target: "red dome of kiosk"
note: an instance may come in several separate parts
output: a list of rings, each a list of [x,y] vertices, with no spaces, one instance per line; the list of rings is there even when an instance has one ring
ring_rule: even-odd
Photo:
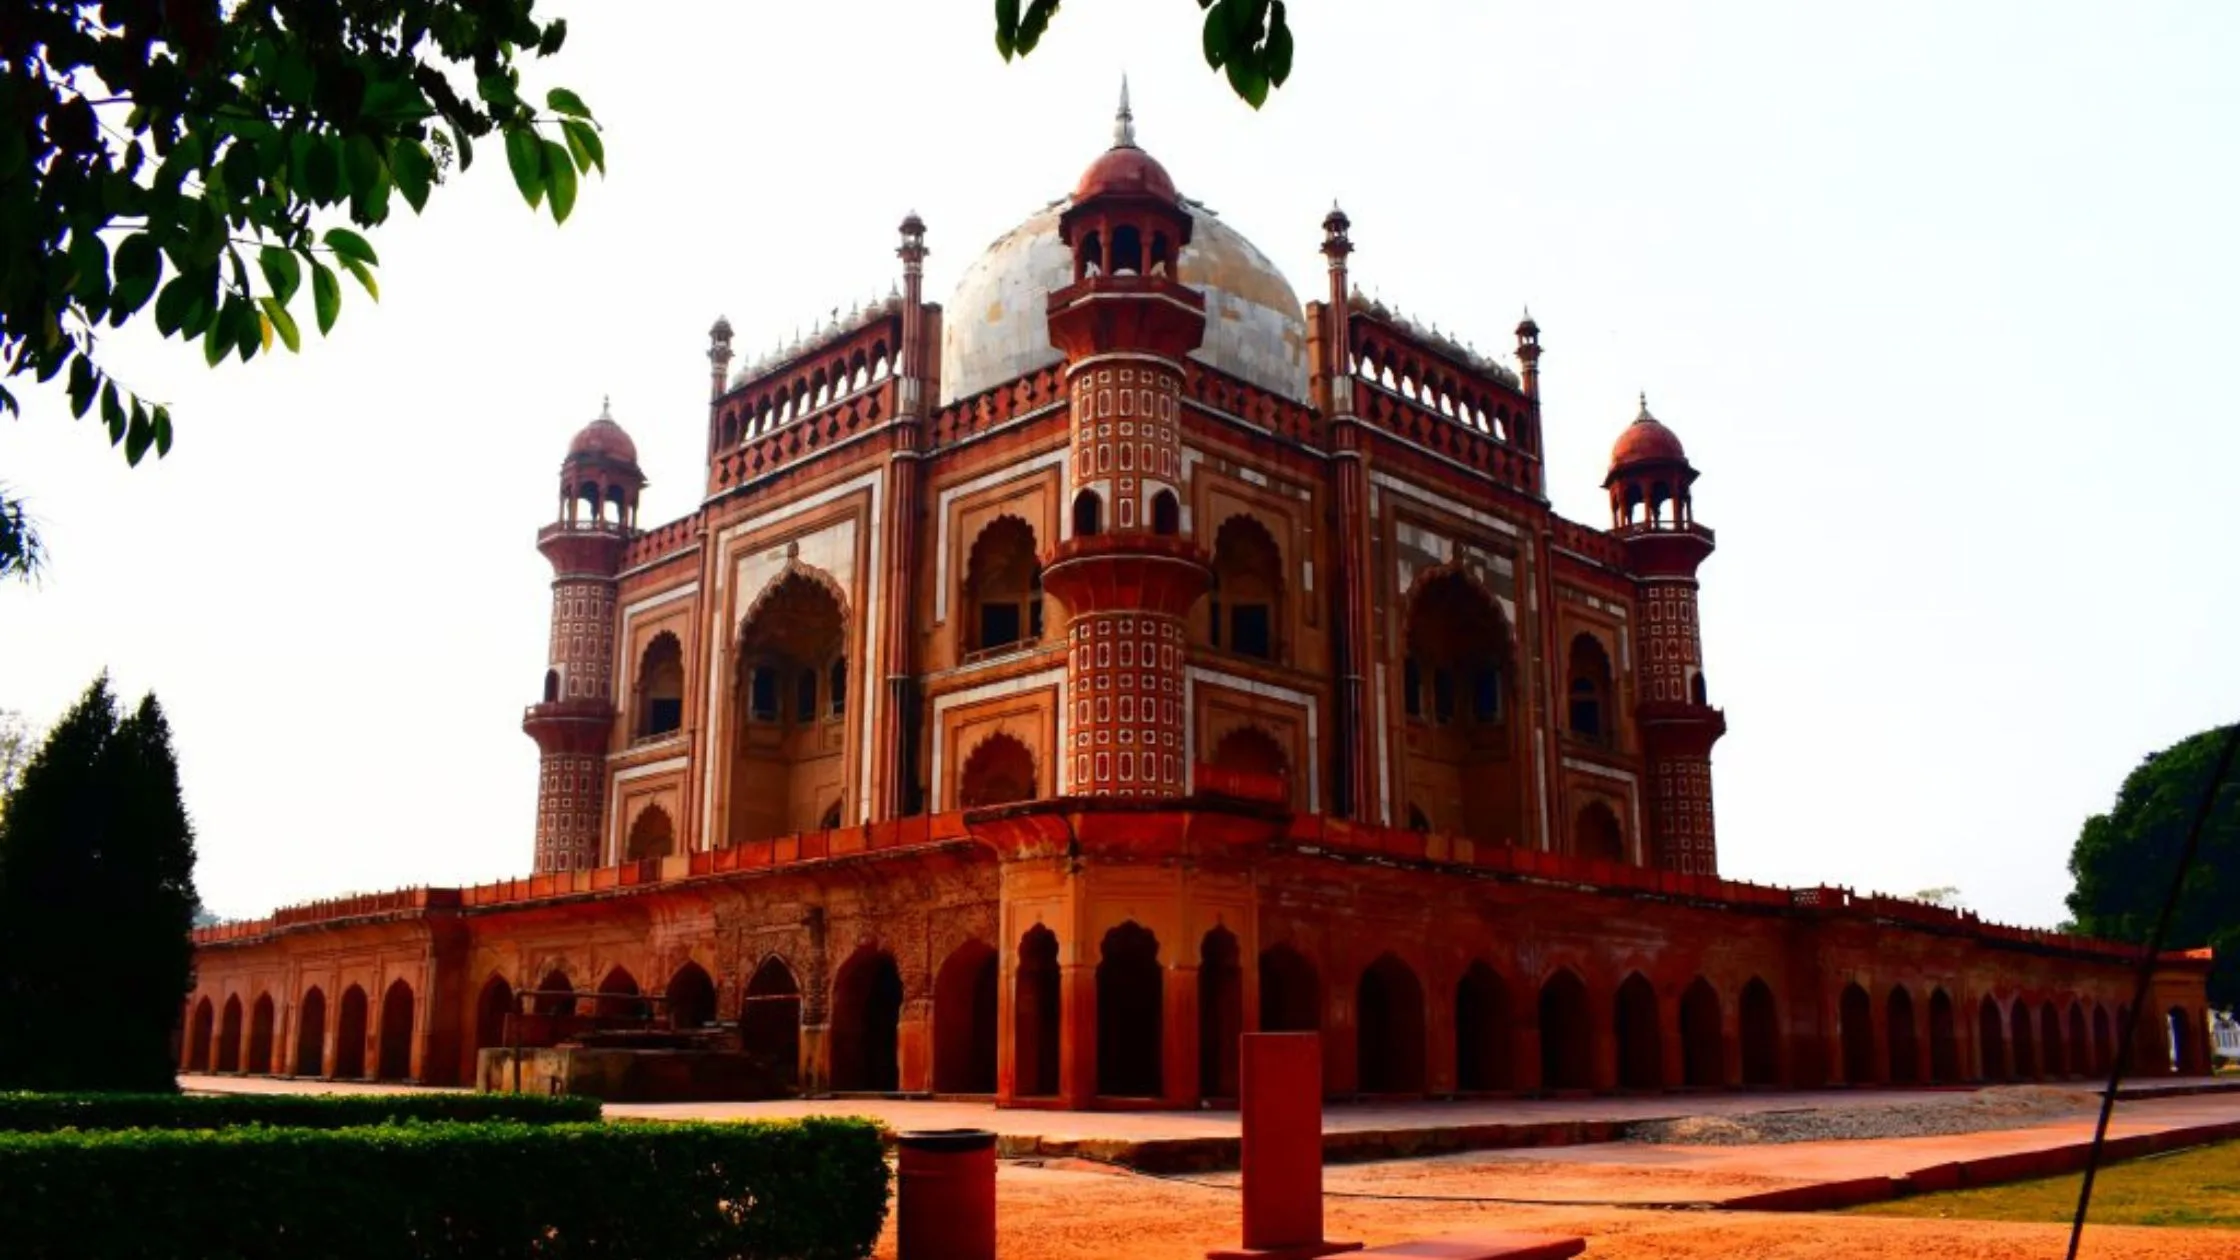
[[[635,466],[638,458],[634,442],[603,405],[602,414],[575,435],[568,448],[568,459],[599,458]]]
[[[1688,459],[1678,436],[1649,412],[1644,396],[1637,418],[1621,434],[1613,448],[1610,465],[1612,471],[1638,464],[1660,462],[1685,464]]]
[[[1179,196],[1171,177],[1160,163],[1136,145],[1126,83],[1123,79],[1120,103],[1115,122],[1113,147],[1098,157],[1082,175],[1073,192],[1072,200],[1077,204],[1098,196],[1151,197],[1173,204],[1178,203]]]

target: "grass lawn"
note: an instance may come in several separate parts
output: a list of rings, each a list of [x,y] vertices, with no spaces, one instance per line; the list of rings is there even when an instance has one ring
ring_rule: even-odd
[[[2156,1226],[2240,1228],[2240,1143],[2226,1143],[2101,1168],[2096,1178],[2088,1223]],[[2030,1222],[2067,1222],[2072,1220],[2082,1180],[2081,1174],[1999,1186],[1909,1197],[1852,1209],[1855,1213],[1867,1215]]]

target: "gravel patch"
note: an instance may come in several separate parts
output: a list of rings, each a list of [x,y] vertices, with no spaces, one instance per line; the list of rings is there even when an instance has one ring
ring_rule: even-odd
[[[1730,1116],[1694,1116],[1628,1125],[1623,1140],[1668,1145],[1742,1145],[1933,1136],[2028,1127],[2097,1107],[2097,1094],[2077,1090],[2031,1086],[1990,1088],[1931,1101],[1764,1112]]]

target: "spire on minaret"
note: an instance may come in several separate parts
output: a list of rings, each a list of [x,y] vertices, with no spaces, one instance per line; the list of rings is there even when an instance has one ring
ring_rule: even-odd
[[[1124,72],[1121,87],[1119,104],[1115,119],[1114,136],[1114,148],[1136,148],[1133,114],[1131,110],[1127,78]]]
[[[602,410],[599,419],[611,421],[611,395],[602,395]]]
[[[1649,422],[1654,420],[1646,402],[1645,390],[1639,393],[1639,410],[1635,422]]]

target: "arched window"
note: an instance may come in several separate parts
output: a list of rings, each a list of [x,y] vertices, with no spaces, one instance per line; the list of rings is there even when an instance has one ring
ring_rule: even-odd
[[[636,689],[639,714],[636,733],[639,738],[658,737],[676,732],[681,726],[684,678],[681,645],[673,634],[662,632],[648,644],[641,658]]]
[[[1393,784],[1396,798],[1420,803],[1439,833],[1492,843],[1513,843],[1525,832],[1521,770],[1529,762],[1508,714],[1514,707],[1504,690],[1513,676],[1514,640],[1500,604],[1470,573],[1450,568],[1425,573],[1407,599],[1405,636],[1399,648],[1402,696],[1397,697],[1411,728],[1405,747],[1404,782]]]
[[[1404,710],[1407,717],[1420,719],[1423,715],[1421,669],[1415,657],[1411,655],[1404,659],[1403,672]]]
[[[846,710],[848,672],[846,658],[834,659],[829,666],[828,701],[830,715],[836,717],[844,715]]]
[[[1409,802],[1407,806],[1407,824],[1410,831],[1420,834],[1430,834],[1433,828],[1428,817],[1419,806]]]
[[[1152,238],[1149,273],[1153,275],[1165,275],[1171,270],[1173,261],[1169,241],[1165,233],[1155,231]]]
[[[968,651],[989,651],[1040,640],[1042,631],[1041,579],[1034,532],[1021,518],[1004,514],[988,524],[973,542],[966,570],[964,601],[966,606]]]
[[[558,701],[560,689],[560,672],[556,669],[547,669],[543,683],[542,698],[544,703],[553,703]]]
[[[1008,734],[996,733],[980,741],[965,759],[958,783],[957,804],[963,808],[980,808],[1037,799],[1039,780],[1033,755],[1022,742]]]
[[[751,718],[757,721],[770,722],[779,720],[777,671],[766,665],[758,665],[752,669],[750,676],[749,710]]]
[[[1082,237],[1077,249],[1075,279],[1077,280],[1101,274],[1103,259],[1101,238],[1096,232],[1089,232]]]
[[[814,722],[818,714],[818,695],[819,671],[814,668],[802,668],[797,674],[796,689],[795,720],[800,723]]]
[[[1692,702],[1698,706],[1707,706],[1708,702],[1706,681],[1703,674],[1699,670],[1691,679],[1690,685]]]
[[[1115,275],[1140,273],[1143,269],[1143,262],[1141,238],[1138,229],[1130,224],[1114,228],[1112,244],[1112,270]]]
[[[819,696],[819,681],[846,673],[847,615],[834,583],[812,570],[798,569],[776,576],[755,600],[739,635],[734,676],[746,679],[743,720],[721,724],[730,738],[721,755],[731,787],[707,843],[712,848],[814,830],[846,753],[820,733],[825,712],[838,712],[845,702],[845,683],[829,695]]]
[[[649,805],[641,812],[633,823],[628,838],[626,858],[632,862],[667,856],[674,852],[675,844],[673,823],[667,811],[658,805]]]
[[[1587,803],[1580,811],[1575,824],[1574,853],[1584,859],[1621,863],[1626,861],[1626,847],[1623,829],[1614,811],[1603,801],[1595,800]]]
[[[1151,507],[1153,531],[1156,535],[1169,536],[1177,534],[1180,528],[1180,516],[1179,500],[1172,490],[1162,489],[1153,496]]]
[[[1477,668],[1472,677],[1472,715],[1474,720],[1480,723],[1497,723],[1501,717],[1501,681],[1498,667],[1488,665]]]
[[[1101,499],[1094,490],[1082,489],[1076,496],[1072,505],[1073,532],[1075,536],[1092,536],[1101,532],[1102,509]]]
[[[1240,515],[1228,517],[1217,531],[1213,555],[1214,581],[1209,606],[1209,642],[1240,655],[1272,660],[1280,657],[1280,607],[1283,591],[1283,564],[1281,552],[1266,528],[1253,517]]]
[[[1610,707],[1612,672],[1608,656],[1595,636],[1583,633],[1574,637],[1570,646],[1568,680],[1568,726],[1570,734],[1579,739],[1598,744],[1609,745],[1615,724]]]
[[[836,829],[842,825],[841,801],[834,800],[828,807],[820,818],[819,829],[828,831]]]

